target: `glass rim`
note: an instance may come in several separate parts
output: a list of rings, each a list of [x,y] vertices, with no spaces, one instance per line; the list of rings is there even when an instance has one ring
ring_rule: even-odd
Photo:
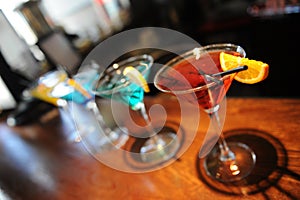
[[[154,84],[157,89],[161,91],[166,93],[181,94],[185,94],[189,93],[208,89],[218,84],[215,80],[207,84],[199,86],[194,88],[181,90],[170,90],[164,89],[157,85],[157,80],[160,73],[165,70],[165,68],[172,66],[177,63],[182,61],[193,56],[195,56],[195,49],[199,49],[200,54],[202,54],[215,50],[219,50],[228,48],[227,50],[241,53],[243,57],[246,57],[246,53],[244,49],[239,45],[238,45],[231,43],[214,43],[216,44],[211,44],[194,48],[184,53],[178,55],[174,58],[169,61],[165,64],[164,63],[163,67],[158,70],[154,77]],[[223,81],[231,76],[235,75],[234,74],[230,74],[222,77],[215,77],[220,81],[224,82]],[[204,81],[207,83],[207,80]],[[233,49],[228,49],[231,48]],[[237,50],[232,50],[235,49]]]
[[[96,86],[93,90],[94,93],[98,95],[107,94],[112,94],[113,92],[125,87],[126,87],[132,82],[128,81],[127,81],[120,85],[116,87],[112,88],[108,90],[101,91],[97,91],[98,81],[105,75],[105,71],[111,67],[112,69],[114,64],[118,64],[120,66],[125,66],[123,65],[131,66],[133,65],[129,65],[126,63],[131,63],[140,60],[144,60],[150,62],[147,65],[146,69],[145,69],[140,73],[143,75],[145,74],[146,70],[150,69],[152,66],[154,62],[154,58],[149,54],[143,54],[141,55],[137,55],[131,56],[123,60],[116,62],[114,62],[105,69],[102,73],[98,79]]]

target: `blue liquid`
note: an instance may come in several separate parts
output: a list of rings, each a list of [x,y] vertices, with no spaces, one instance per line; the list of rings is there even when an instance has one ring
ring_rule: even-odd
[[[101,97],[112,99],[121,103],[128,105],[134,110],[136,109],[138,104],[142,103],[144,98],[144,91],[142,87],[134,83],[130,82],[130,80],[125,76],[121,74],[123,73],[116,73],[116,71],[113,71],[113,74],[105,75],[107,76],[103,78],[102,83],[97,89],[97,91]],[[142,66],[135,67],[141,72],[147,69],[145,66],[141,65]],[[143,74],[146,78],[149,74],[149,70],[148,69],[147,72]]]
[[[89,92],[91,96],[92,97],[90,98],[88,98],[79,92],[75,90],[72,90],[74,91],[66,95],[60,97],[60,98],[68,101],[72,101],[78,104],[84,104],[91,100],[92,99],[94,95]],[[87,90],[85,91],[90,91],[92,90],[88,89],[90,85],[89,84],[85,84],[81,86]]]
[[[86,72],[80,73],[75,77],[75,79],[90,95],[90,98],[89,98],[81,93],[77,91],[71,86],[65,83],[62,83],[62,85],[60,88],[62,91],[62,95],[57,96],[57,97],[65,100],[74,102],[78,104],[84,104],[88,102],[93,99],[94,99],[94,94],[92,94],[92,90],[95,82],[98,78],[99,75],[97,71],[92,69]],[[63,90],[68,91],[70,91],[68,93],[64,94]]]
[[[113,88],[111,94],[105,94],[101,95],[102,97],[112,99],[114,100],[130,106],[133,109],[140,103],[142,102],[144,97],[144,93],[143,89],[139,86],[133,83],[132,83],[127,86],[117,90],[114,92]],[[102,89],[100,88],[99,88],[100,90]]]

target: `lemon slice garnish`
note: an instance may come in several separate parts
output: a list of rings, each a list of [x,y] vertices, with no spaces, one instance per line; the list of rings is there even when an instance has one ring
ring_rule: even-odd
[[[149,92],[150,90],[148,85],[147,82],[142,74],[135,68],[131,66],[129,66],[125,68],[123,72],[123,75],[128,77],[132,82],[142,87],[145,92]]]

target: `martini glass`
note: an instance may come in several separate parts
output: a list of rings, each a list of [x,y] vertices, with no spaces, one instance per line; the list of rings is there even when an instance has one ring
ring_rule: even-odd
[[[140,149],[141,158],[143,162],[154,164],[163,162],[174,156],[179,146],[179,143],[176,134],[177,133],[169,132],[157,134],[150,122],[144,103],[144,91],[142,86],[133,81],[128,76],[124,75],[124,70],[129,66],[135,68],[146,80],[150,72],[150,69],[153,64],[153,57],[145,54],[143,55],[134,56],[119,62],[113,64],[104,71],[95,89],[95,94],[99,96],[117,101],[129,106],[131,109],[140,113],[146,123],[145,128],[147,132],[147,140]]]
[[[26,97],[33,97],[41,100],[56,106],[60,106],[62,107],[66,105],[66,101],[61,99],[58,97],[52,95],[51,93],[55,87],[66,81],[67,77],[67,73],[65,71],[59,70],[55,70],[46,73],[42,75],[35,81],[31,84],[29,88],[28,88],[23,91],[23,95]],[[65,91],[65,90],[60,92],[64,93],[61,95],[64,95],[69,92],[69,90]]]
[[[112,143],[116,147],[123,145],[128,138],[128,134],[124,132],[125,128],[121,130],[111,130],[106,124],[101,114],[95,101],[95,96],[92,92],[92,88],[99,77],[98,66],[94,61],[82,67],[80,71],[71,78],[61,66],[59,69],[48,72],[39,77],[30,87],[22,93],[27,97],[33,97],[54,105],[64,110],[75,123],[76,128],[81,130],[76,131],[69,136],[69,140],[76,142],[80,142],[83,136],[89,133],[89,131],[93,127],[79,126],[76,107],[80,106],[92,113],[98,124],[94,126],[100,126],[104,133],[99,142],[101,150],[111,149]]]
[[[236,73],[223,76],[217,76],[218,73],[223,71],[220,65],[219,57],[220,52],[224,52],[243,57],[245,57],[246,54],[243,48],[237,45],[226,43],[214,44],[193,49],[171,60],[160,69],[155,76],[154,83],[157,88],[163,92],[169,93],[195,104],[205,111],[209,115],[216,138],[212,144],[206,146],[206,150],[201,149],[199,155],[204,158],[203,166],[207,174],[214,179],[223,182],[231,182],[240,180],[249,175],[255,165],[256,157],[253,151],[245,144],[238,142],[233,142],[227,143],[224,138],[222,131],[222,126],[219,113],[221,102],[226,94],[231,84]],[[206,151],[205,155],[202,154]]]
[[[86,137],[86,142],[94,140],[92,143],[94,148],[98,151],[104,151],[121,148],[125,144],[129,137],[126,127],[118,128],[112,128],[108,126],[103,117],[98,107],[97,103],[97,99],[93,91],[96,84],[99,78],[99,74],[100,66],[96,62],[92,60],[89,64],[86,64],[80,67],[79,71],[72,78],[77,85],[77,89],[70,94],[60,97],[67,100],[72,103],[72,116],[78,130],[79,136],[81,140],[83,136]],[[90,113],[86,113],[80,108],[83,108]],[[97,132],[96,137],[93,133]],[[78,90],[81,86],[82,90]],[[92,134],[89,137],[88,134]]]
[[[74,82],[69,82],[68,74],[62,69],[57,70],[53,70],[46,73],[42,75],[29,86],[28,88],[23,91],[23,96],[26,98],[35,98],[43,101],[53,105],[64,111],[69,115],[70,111],[68,100],[62,97],[67,96],[74,91],[74,87],[78,88],[78,84],[74,85]],[[68,140],[75,142],[79,142],[76,131],[68,135]],[[79,88],[83,90],[86,91],[80,87]]]

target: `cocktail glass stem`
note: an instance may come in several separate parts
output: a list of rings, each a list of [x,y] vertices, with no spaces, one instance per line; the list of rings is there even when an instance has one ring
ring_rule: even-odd
[[[159,134],[156,133],[149,119],[144,103],[140,103],[138,111],[141,115],[145,121],[146,123],[146,129],[149,135],[149,137],[141,148],[140,152],[141,154],[141,159],[146,162],[153,162],[151,163],[160,162],[166,160],[174,156],[179,145],[178,138],[177,140],[176,134],[170,132]]]
[[[213,125],[216,130],[217,133],[220,133],[218,141],[218,143],[220,151],[220,160],[222,161],[235,160],[235,156],[233,152],[229,149],[227,142],[226,142],[223,134],[221,129],[221,125],[219,116],[218,111],[213,111],[215,112],[209,113],[209,115],[210,119]]]
[[[106,130],[110,128],[107,128],[104,122],[103,116],[101,115],[95,102],[93,101],[88,101],[90,102],[86,103],[86,105],[85,105],[87,109],[91,111],[95,116],[95,117],[102,128],[104,125],[105,129],[105,132],[109,132],[111,130]]]
[[[237,142],[233,142],[227,143],[222,132],[221,128],[222,128],[218,112],[218,108],[212,112],[208,112],[210,119],[212,124],[215,129],[216,133],[220,133],[217,148],[216,147],[205,157],[204,166],[208,175],[222,182],[231,182],[240,180],[245,177],[249,175],[255,165],[256,157],[254,153],[247,145]]]
[[[147,130],[151,135],[152,136],[156,135],[156,133],[153,128],[149,119],[149,117],[146,110],[144,103],[142,103],[138,111],[139,111],[139,112],[145,121],[147,125],[147,127],[146,125]]]
[[[87,102],[85,106],[87,110],[91,111],[94,115],[98,123],[103,130],[105,135],[105,138],[103,138],[103,149],[109,149],[109,147],[121,148],[129,138],[128,134],[122,130],[117,131],[113,131],[112,129],[107,126],[101,113],[100,112],[96,103],[95,100],[90,100],[92,101]]]

